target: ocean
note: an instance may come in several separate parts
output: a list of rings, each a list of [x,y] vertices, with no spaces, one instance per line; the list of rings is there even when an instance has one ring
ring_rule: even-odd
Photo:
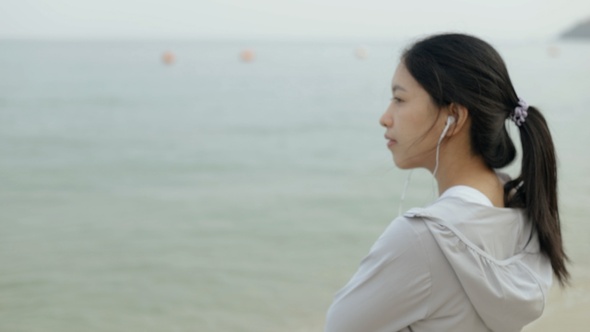
[[[391,78],[405,41],[346,42],[138,41],[36,41],[0,40],[0,331],[204,331],[319,331],[334,293],[345,284],[380,233],[397,216],[402,188],[408,173],[395,168],[377,120],[389,103]],[[559,159],[561,213],[566,247],[577,270],[590,271],[590,224],[585,219],[590,213],[590,160],[588,153],[590,111],[590,43],[553,41],[495,44],[504,57],[519,95],[545,113],[553,133]],[[434,198],[431,176],[423,171],[415,171],[403,208],[426,204]],[[165,50],[176,54],[176,62],[168,66],[160,59]],[[248,48],[256,55],[251,63],[242,61],[238,54]],[[505,170],[517,175],[517,164]]]

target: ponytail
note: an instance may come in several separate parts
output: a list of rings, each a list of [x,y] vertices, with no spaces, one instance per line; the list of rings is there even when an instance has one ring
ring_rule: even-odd
[[[558,207],[557,186],[557,165],[554,144],[548,127],[544,117],[535,107],[528,107],[526,121],[519,126],[523,153],[521,172],[520,176],[504,185],[506,207],[516,207],[525,208],[528,218],[533,224],[539,240],[541,252],[550,260],[554,273],[562,287],[568,282],[569,276],[566,264],[569,260],[563,248]]]

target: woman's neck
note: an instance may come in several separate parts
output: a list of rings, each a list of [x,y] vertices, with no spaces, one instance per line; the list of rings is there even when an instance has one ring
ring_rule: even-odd
[[[437,173],[436,178],[439,189],[439,195],[451,187],[459,185],[463,185],[471,187],[483,193],[492,203],[495,207],[504,207],[504,192],[502,183],[493,169],[489,168],[479,156],[467,155],[450,157],[448,153],[440,160],[441,164]]]

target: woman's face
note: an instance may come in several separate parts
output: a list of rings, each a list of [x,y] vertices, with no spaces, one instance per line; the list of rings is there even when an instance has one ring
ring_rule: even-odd
[[[438,139],[444,128],[445,116],[439,116],[440,110],[434,103],[429,95],[413,77],[402,62],[398,66],[393,77],[392,88],[393,97],[389,106],[380,119],[380,124],[386,128],[387,147],[392,153],[395,164],[402,169],[425,167],[432,171],[435,163],[435,152]]]

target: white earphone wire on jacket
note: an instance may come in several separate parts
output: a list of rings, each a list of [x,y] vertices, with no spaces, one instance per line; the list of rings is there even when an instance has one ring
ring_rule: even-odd
[[[414,169],[411,169],[408,174],[405,181],[398,209],[398,216],[401,216],[403,207],[403,203],[405,199],[406,193],[411,177],[413,170]]]

